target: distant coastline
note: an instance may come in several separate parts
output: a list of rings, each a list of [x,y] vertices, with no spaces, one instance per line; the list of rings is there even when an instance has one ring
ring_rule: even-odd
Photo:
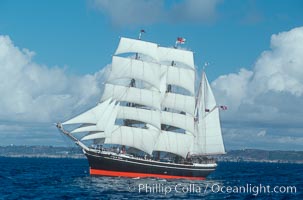
[[[80,159],[84,159],[86,158],[81,149],[77,147],[63,147],[43,146],[21,146],[12,145],[8,146],[0,146],[0,157],[15,157],[42,158],[67,158]]]
[[[278,163],[292,163],[303,164],[303,151],[291,151],[271,150],[249,149],[242,150],[234,150],[228,151],[225,155],[217,156],[216,157],[217,160],[223,162],[255,162]],[[11,145],[9,146],[0,146],[0,157],[12,157],[19,158],[23,157],[38,158],[63,158],[82,159],[86,158],[79,147],[64,147],[42,146],[19,146]]]

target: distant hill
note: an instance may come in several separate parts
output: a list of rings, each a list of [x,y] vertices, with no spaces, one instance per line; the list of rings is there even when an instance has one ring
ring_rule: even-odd
[[[303,151],[282,151],[278,150],[274,151],[254,149],[245,149],[243,150],[233,150],[229,151],[224,155],[216,156],[218,161],[235,162],[268,162],[291,163],[303,163]],[[64,147],[42,146],[18,146],[13,145],[9,146],[0,146],[0,157],[42,157],[65,158],[85,158],[85,157],[82,151],[79,147]]]

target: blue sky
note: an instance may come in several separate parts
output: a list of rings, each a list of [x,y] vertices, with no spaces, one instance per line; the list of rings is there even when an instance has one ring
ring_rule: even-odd
[[[281,87],[272,77],[272,72],[265,79],[274,81],[264,83],[265,89],[259,85],[261,79],[255,79],[270,70],[277,71],[273,64],[280,60],[275,55],[282,49],[287,49],[283,42],[292,37],[299,38],[294,44],[301,44],[301,30],[295,29],[303,26],[303,2],[298,0],[286,1],[263,0],[249,1],[234,0],[230,1],[217,0],[213,1],[206,0],[202,1],[188,0],[163,1],[159,0],[150,1],[118,0],[33,1],[1,0],[0,5],[0,32],[3,49],[0,48],[0,64],[7,67],[1,72],[3,77],[7,77],[5,70],[14,75],[0,85],[2,94],[9,94],[2,101],[2,112],[0,116],[0,145],[17,144],[36,144],[65,145],[50,122],[62,120],[94,104],[99,97],[100,70],[111,62],[111,57],[118,43],[119,36],[136,38],[140,29],[145,29],[147,33],[143,36],[144,40],[156,42],[163,46],[173,46],[177,36],[181,36],[187,39],[185,47],[194,51],[196,64],[201,67],[204,62],[209,62],[210,66],[207,71],[209,79],[212,83],[219,102],[225,103],[232,109],[222,116],[222,122],[227,149],[242,148],[288,149],[303,150],[303,145],[297,141],[303,141],[301,120],[302,106],[301,81],[294,74],[301,74],[300,68],[294,66],[294,72],[285,77],[278,77],[283,82]],[[239,93],[243,87],[246,91],[255,88],[262,88],[253,94]],[[301,50],[294,46],[292,55],[303,55]],[[39,77],[32,84],[33,74]],[[269,52],[269,57],[262,57],[265,51]],[[246,140],[250,137],[256,137],[256,141]],[[2,88],[13,88],[10,93]],[[289,109],[298,114],[289,115]],[[76,102],[82,102],[74,106],[67,106]],[[272,35],[277,35],[277,40],[272,40]],[[281,109],[283,104],[287,104],[287,109]],[[29,78],[22,79],[24,72]],[[5,53],[4,48],[11,50]],[[20,64],[19,68],[11,69]],[[58,78],[48,78],[52,75]],[[285,100],[279,103],[277,99]],[[289,104],[297,105],[291,108]],[[281,67],[280,74],[284,72]],[[267,62],[269,58],[273,62]]]
[[[114,52],[119,36],[137,37],[139,28],[145,28],[147,32],[143,39],[157,42],[162,45],[173,45],[177,36],[184,36],[187,40],[186,46],[196,52],[196,63],[201,66],[204,61],[211,62],[215,70],[210,70],[212,80],[219,75],[235,71],[242,67],[251,67],[261,51],[269,48],[269,39],[272,34],[287,30],[302,25],[302,1],[294,1],[290,3],[286,1],[240,1],[234,0],[229,2],[219,1],[216,7],[216,16],[201,22],[193,21],[188,19],[170,22],[161,21],[154,23],[134,25],[127,23],[123,25],[112,24],[109,16],[94,6],[92,1],[57,1],[59,0],[45,2],[37,1],[16,1],[0,1],[0,30],[2,35],[9,35],[16,45],[22,48],[27,48],[36,52],[35,61],[50,66],[67,66],[72,73],[80,74],[93,73],[110,62],[110,55]],[[167,2],[164,6],[171,6]],[[171,3],[176,1],[165,1]]]

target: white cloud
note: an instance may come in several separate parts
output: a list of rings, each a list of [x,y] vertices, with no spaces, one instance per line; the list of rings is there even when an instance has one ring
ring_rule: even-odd
[[[18,131],[20,132],[25,130],[26,129],[18,124],[17,125],[1,124],[0,124],[0,132],[7,132]]]
[[[91,0],[90,2],[92,6],[98,9],[103,13],[108,16],[113,24],[117,26],[127,26],[144,25],[148,25],[160,22],[171,22],[175,23],[184,22],[188,22],[203,23],[208,22],[216,18],[216,6],[223,1],[219,0],[194,0],[172,1],[170,6],[164,4],[164,1],[160,0],[122,0],[124,1],[116,0]]]
[[[246,119],[255,119],[268,120],[286,117],[287,115],[289,121],[298,113],[302,114],[303,110],[302,104],[303,88],[303,27],[299,27],[291,30],[287,32],[283,32],[272,36],[271,41],[271,50],[264,51],[257,60],[252,70],[241,69],[239,73],[235,74],[230,74],[222,76],[213,81],[212,85],[220,103],[227,103],[231,109],[232,115],[237,114],[236,118],[240,115]],[[298,115],[299,119],[302,119],[302,115]]]
[[[281,137],[276,140],[278,143],[283,144],[288,144],[299,145],[301,146],[303,142],[303,137],[295,137],[287,136],[285,137]]]
[[[303,139],[302,135],[294,136],[283,136],[275,134],[277,130],[269,128],[267,130],[254,127],[250,127],[242,128],[237,127],[235,128],[224,128],[223,130],[225,142],[225,146],[227,150],[236,149],[258,149],[281,150],[302,150],[302,143]],[[284,132],[289,130],[281,128]],[[289,131],[288,134],[292,134],[292,131]]]
[[[80,77],[67,75],[63,68],[55,67],[49,67],[37,64],[32,60],[34,53],[29,50],[16,47],[8,36],[0,36],[0,92],[1,96],[0,101],[0,121],[36,122],[54,122],[58,120],[62,120],[85,107],[90,106],[97,102],[101,92],[102,71],[92,75],[87,75]]]
[[[230,74],[221,76],[214,81],[213,80],[212,87],[213,85],[215,91],[218,95],[218,100],[219,102],[223,102],[229,106],[229,109],[233,110],[237,110],[239,106],[242,102],[244,99],[242,98],[247,96],[247,88],[250,80],[253,74],[254,73],[243,68],[242,68],[238,74]]]
[[[135,0],[122,0],[124,1],[116,0],[92,0],[93,5],[99,9],[105,14],[109,16],[113,24],[120,26],[137,25],[142,25],[151,24],[158,20],[162,17],[163,1],[161,0],[152,1],[146,0],[139,1]]]
[[[245,122],[251,124],[251,126],[262,128],[268,126],[278,126],[283,129],[291,127],[299,127],[302,134],[303,128],[302,124],[303,120],[303,31],[303,27],[298,27],[286,32],[272,35],[270,50],[264,51],[257,60],[252,70],[241,69],[240,72],[221,76],[215,80],[212,85],[219,104],[227,104],[230,109],[226,112],[222,113],[223,120],[233,123],[241,123]],[[272,135],[280,136],[288,133],[281,133],[276,130],[276,132],[265,133],[264,136]],[[287,137],[284,136],[274,141],[281,143],[281,141]],[[259,131],[258,136],[263,136]],[[295,140],[288,140],[294,142]]]
[[[174,23],[175,22],[185,21],[202,22],[206,22],[210,20],[212,20],[216,18],[216,6],[222,1],[220,0],[185,0],[179,3],[175,3],[172,7],[170,14],[173,18]]]
[[[266,134],[266,130],[262,130],[256,134],[258,135],[256,136],[260,137],[264,137]]]
[[[296,28],[288,32],[284,32],[277,35],[273,35],[271,39],[271,51],[267,51],[263,52],[261,56],[257,61],[255,67],[255,73],[254,78],[251,85],[254,89],[255,94],[259,94],[265,92],[269,90],[277,92],[287,92],[293,95],[297,96],[301,96],[303,93],[303,66],[303,27],[300,28]]]

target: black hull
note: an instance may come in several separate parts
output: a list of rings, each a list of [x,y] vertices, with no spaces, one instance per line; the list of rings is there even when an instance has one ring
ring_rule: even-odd
[[[179,164],[172,163],[160,162],[149,160],[141,159],[118,155],[97,153],[97,152],[86,151],[85,154],[88,158],[90,169],[90,174],[98,176],[108,176],[131,177],[145,177],[168,178],[180,178],[196,180],[203,180],[208,175],[215,170],[216,164],[201,165]]]

